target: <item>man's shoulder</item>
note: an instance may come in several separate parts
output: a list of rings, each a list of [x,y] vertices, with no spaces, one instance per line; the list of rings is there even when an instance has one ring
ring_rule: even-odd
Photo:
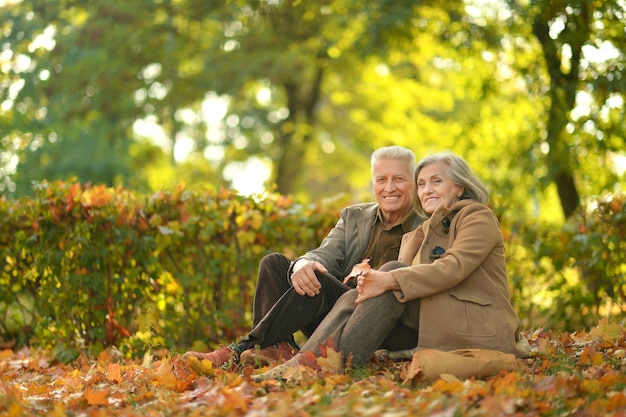
[[[346,207],[341,211],[344,213],[376,213],[378,208],[378,202],[368,202],[366,203],[357,203]]]

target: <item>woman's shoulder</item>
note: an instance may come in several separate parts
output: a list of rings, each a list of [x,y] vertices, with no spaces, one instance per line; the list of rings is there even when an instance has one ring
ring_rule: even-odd
[[[482,213],[491,216],[495,214],[491,208],[484,204],[473,200],[460,200],[453,204],[450,211],[455,211],[459,214],[464,215],[475,213]]]

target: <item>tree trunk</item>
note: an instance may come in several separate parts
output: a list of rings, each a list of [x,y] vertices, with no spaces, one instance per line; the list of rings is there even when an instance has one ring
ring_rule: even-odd
[[[323,75],[323,68],[317,68],[315,78],[311,81],[302,85],[290,84],[285,85],[289,111],[289,115],[284,124],[279,140],[281,153],[275,162],[274,173],[274,179],[277,186],[277,192],[284,195],[291,194],[295,192],[306,167],[305,161],[306,149],[314,136],[313,132],[316,120],[315,109],[320,98]]]
[[[550,179],[556,185],[563,213],[566,218],[571,216],[580,205],[580,199],[571,167],[572,158],[571,151],[572,146],[567,141],[566,127],[569,121],[569,113],[574,108],[577,89],[579,82],[579,69],[582,47],[587,39],[589,31],[588,24],[589,10],[583,5],[580,13],[576,17],[573,13],[568,16],[568,25],[574,25],[571,29],[566,27],[561,35],[554,40],[550,35],[550,21],[554,16],[554,10],[542,10],[534,16],[533,31],[541,46],[550,80],[550,105],[549,114],[546,126],[549,149],[546,161],[548,165],[548,174]],[[568,66],[562,64],[563,47],[566,42],[571,47],[571,57]],[[567,36],[567,42],[561,39],[567,35],[566,31],[578,31],[576,36]],[[544,2],[545,8],[551,8],[549,2]],[[563,9],[559,13],[566,13]]]

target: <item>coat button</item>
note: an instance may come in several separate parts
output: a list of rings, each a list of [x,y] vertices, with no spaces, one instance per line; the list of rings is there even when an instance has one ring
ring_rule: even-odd
[[[432,250],[431,255],[429,255],[429,258],[434,259],[438,259],[442,257],[445,252],[445,249],[441,247],[437,246]]]

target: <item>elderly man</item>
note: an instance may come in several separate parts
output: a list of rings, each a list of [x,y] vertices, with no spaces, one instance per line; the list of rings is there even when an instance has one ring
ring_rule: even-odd
[[[208,353],[187,351],[183,357],[195,357],[199,360],[209,360],[214,367],[223,366],[233,367],[238,364],[262,365],[287,360],[294,356],[299,349],[292,335],[299,330],[309,337],[341,295],[350,289],[355,283],[343,284],[343,278],[349,275],[354,265],[368,258],[371,266],[377,268],[389,261],[397,259],[402,236],[417,227],[421,220],[413,209],[414,195],[413,175],[416,165],[415,155],[411,150],[398,146],[379,148],[371,154],[371,168],[373,189],[376,202],[356,204],[343,209],[339,220],[318,248],[306,253],[292,262],[279,252],[270,254],[261,259],[253,310],[253,326],[251,331],[238,341]]]

